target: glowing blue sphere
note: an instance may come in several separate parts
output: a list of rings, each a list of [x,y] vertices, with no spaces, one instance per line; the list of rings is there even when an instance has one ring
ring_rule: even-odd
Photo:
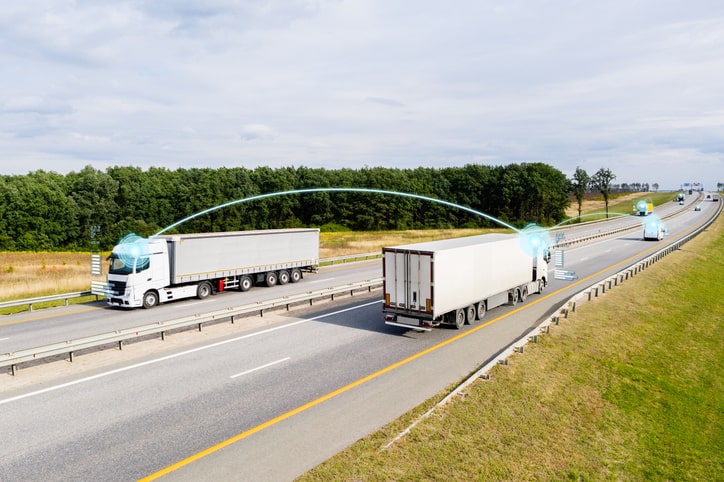
[[[526,254],[532,258],[539,256],[543,256],[550,248],[551,243],[549,231],[541,227],[534,224],[530,224],[519,232],[520,240],[520,244],[521,248]]]

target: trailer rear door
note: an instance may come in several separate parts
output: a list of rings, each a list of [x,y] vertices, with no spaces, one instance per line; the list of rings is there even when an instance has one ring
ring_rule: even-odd
[[[430,312],[432,304],[432,253],[401,251],[385,251],[384,255],[385,271],[385,304],[390,308],[412,312]]]

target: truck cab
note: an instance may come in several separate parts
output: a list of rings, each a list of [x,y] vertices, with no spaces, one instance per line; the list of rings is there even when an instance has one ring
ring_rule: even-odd
[[[166,241],[161,239],[147,240],[141,239],[134,242],[120,244],[115,247],[109,257],[110,263],[107,281],[111,293],[108,298],[108,303],[115,306],[130,307],[153,306],[159,302],[159,291],[170,283],[170,276]]]

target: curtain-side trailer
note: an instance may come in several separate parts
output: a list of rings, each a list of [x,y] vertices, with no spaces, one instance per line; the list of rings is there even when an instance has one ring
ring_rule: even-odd
[[[528,254],[521,243],[521,237],[517,235],[490,234],[383,248],[383,311],[386,324],[424,330],[443,324],[453,325],[459,329],[463,324],[482,319],[486,311],[506,303],[514,304],[525,299],[529,294],[542,292],[547,283],[547,262],[549,258],[547,247],[541,247],[535,255]]]
[[[107,300],[110,305],[125,307],[141,307],[150,308],[162,302],[192,297],[205,298],[214,292],[232,288],[245,291],[256,285],[272,286],[302,280],[302,271],[312,271],[319,265],[319,229],[281,229],[271,230],[165,235],[117,245],[110,254],[110,267],[107,279]]]

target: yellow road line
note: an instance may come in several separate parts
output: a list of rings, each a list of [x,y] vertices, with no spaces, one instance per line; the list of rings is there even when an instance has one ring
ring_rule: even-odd
[[[658,243],[657,245],[636,254],[615,264],[607,267],[593,274],[567,285],[563,288],[540,297],[496,318],[488,321],[406,358],[307,403],[208,448],[146,477],[142,478],[139,482],[147,482],[155,480],[248,437],[320,404],[352,389],[413,361],[482,329],[523,309],[543,301],[563,291],[571,288],[642,255],[659,248]]]

